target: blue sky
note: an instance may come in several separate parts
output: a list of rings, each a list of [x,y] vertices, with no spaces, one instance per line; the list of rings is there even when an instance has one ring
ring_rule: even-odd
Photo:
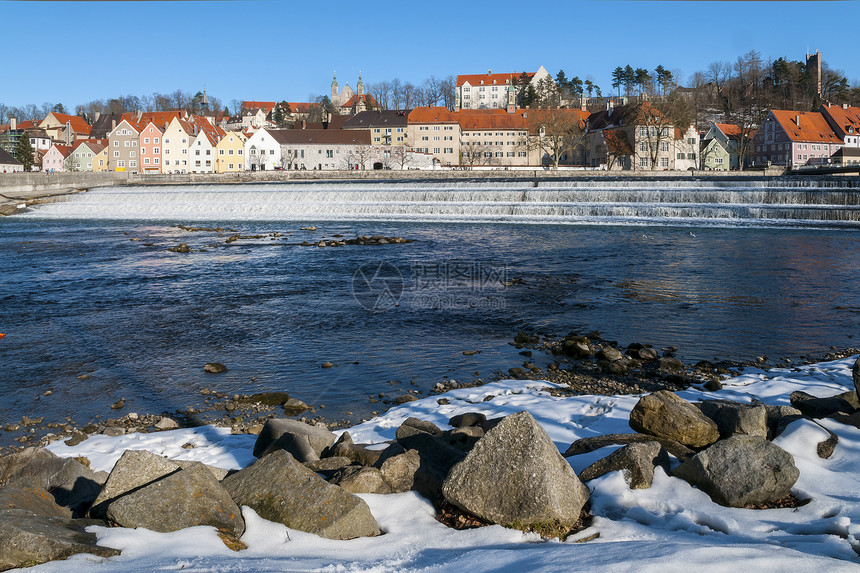
[[[0,102],[11,106],[62,102],[68,109],[91,100],[125,94],[139,95],[180,90],[192,93],[205,88],[224,103],[237,99],[306,101],[310,96],[328,93],[333,69],[342,87],[347,82],[354,87],[360,69],[366,84],[393,78],[420,83],[429,75],[533,70],[543,64],[553,76],[562,68],[568,76],[590,77],[608,94],[611,70],[620,64],[652,69],[660,64],[687,77],[716,60],[732,60],[751,49],[759,50],[767,60],[782,56],[800,61],[808,50],[820,50],[829,66],[843,71],[851,82],[860,82],[860,42],[854,34],[835,29],[834,22],[857,22],[860,3],[850,0],[844,2],[584,0],[513,2],[449,1],[429,2],[393,1],[307,2],[242,0],[153,2],[53,2],[0,0],[0,14],[8,62],[18,63],[18,70],[2,79]]]

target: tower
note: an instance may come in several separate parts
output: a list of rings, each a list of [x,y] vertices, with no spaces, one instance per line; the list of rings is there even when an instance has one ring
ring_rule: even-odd
[[[363,83],[361,71],[360,70],[357,86],[357,95],[361,96],[364,95],[364,83]]]
[[[333,73],[333,79],[331,85],[331,94],[330,99],[334,102],[338,96],[338,84],[336,78],[336,73]]]
[[[513,85],[509,85],[507,89],[507,103],[506,105],[507,113],[515,113],[516,109],[516,89]]]
[[[806,54],[806,63],[807,71],[816,83],[816,93],[819,98],[821,97],[822,89],[822,74],[821,55],[819,50],[814,55]]]

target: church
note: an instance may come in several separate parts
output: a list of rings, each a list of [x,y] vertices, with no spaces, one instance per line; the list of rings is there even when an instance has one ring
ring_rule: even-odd
[[[365,88],[360,72],[356,90],[353,90],[347,83],[341,91],[334,75],[331,85],[331,93],[330,98],[334,108],[339,115],[354,115],[363,111],[378,109],[378,104],[371,94],[365,94]]]

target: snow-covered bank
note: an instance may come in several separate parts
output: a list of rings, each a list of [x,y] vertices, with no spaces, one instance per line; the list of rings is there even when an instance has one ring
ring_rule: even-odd
[[[169,570],[208,571],[398,571],[411,570],[444,571],[467,568],[471,571],[578,570],[647,571],[705,568],[715,571],[735,571],[740,564],[756,571],[857,570],[860,566],[860,491],[856,477],[860,471],[860,429],[821,419],[821,423],[839,436],[839,444],[828,460],[818,458],[815,447],[828,433],[811,421],[800,420],[792,424],[775,442],[792,454],[801,473],[793,492],[810,503],[795,509],[756,510],[727,508],[714,504],[706,494],[658,469],[651,489],[630,491],[619,471],[591,481],[593,524],[567,542],[541,542],[537,536],[495,526],[465,531],[453,531],[435,521],[431,505],[414,493],[363,496],[386,535],[340,542],[327,540],[264,521],[245,508],[247,551],[229,551],[210,527],[198,527],[167,534],[117,528],[93,527],[102,544],[123,550],[122,556],[105,559],[82,555],[32,568],[36,571],[138,571]],[[438,405],[439,395],[394,408],[385,415],[350,429],[355,442],[381,442],[394,438],[395,429],[410,415],[445,427],[449,416],[476,410],[495,418],[526,409],[541,423],[562,452],[577,438],[630,431],[627,420],[638,396],[594,396],[552,397],[546,382],[506,381],[447,393],[448,404]],[[88,456],[95,469],[109,470],[124,449],[142,448],[177,459],[193,459],[228,469],[250,465],[254,436],[230,436],[225,430],[207,427],[111,438],[93,437],[72,448],[58,442],[49,448],[61,456]],[[752,371],[726,382],[724,390],[714,394],[692,389],[678,394],[689,401],[718,397],[747,402],[756,399],[768,404],[789,405],[789,394],[796,389],[824,397],[853,389],[851,374],[855,357],[788,370]],[[568,459],[577,472],[609,452],[607,448]],[[598,538],[582,543],[574,542],[597,534]]]

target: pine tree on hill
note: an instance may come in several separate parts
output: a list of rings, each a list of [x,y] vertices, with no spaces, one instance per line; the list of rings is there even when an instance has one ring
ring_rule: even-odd
[[[33,157],[34,153],[28,133],[23,132],[14,153],[14,157],[21,163],[25,172],[31,171],[33,164]]]

